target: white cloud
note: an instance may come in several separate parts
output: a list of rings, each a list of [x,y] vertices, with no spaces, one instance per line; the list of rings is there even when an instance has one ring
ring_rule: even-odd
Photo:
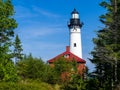
[[[39,56],[44,60],[46,61],[47,60],[54,57],[55,56],[59,54],[65,50],[65,46],[66,46],[64,42],[61,43],[61,41],[59,42],[57,41],[59,40],[55,39],[61,36],[56,37],[58,36],[54,37],[54,35],[61,35],[59,34],[64,32],[64,31],[62,27],[60,26],[62,25],[47,25],[47,28],[46,25],[42,25],[44,26],[27,26],[23,28],[21,29],[23,30],[16,30],[16,31],[19,35],[22,42],[23,47],[24,51],[24,53],[28,54],[29,53],[31,52],[33,55],[33,56],[37,57]],[[62,41],[64,41],[63,39]],[[54,40],[56,41],[53,41]]]
[[[17,5],[16,7],[15,5],[15,13],[16,11],[15,16],[17,18],[26,18],[37,17],[38,15],[34,13],[33,14],[31,10],[30,9],[30,8],[25,7],[21,5]]]
[[[26,43],[23,45],[24,51],[27,55],[28,54],[31,52],[32,52],[33,56],[38,57],[40,57],[45,61],[49,59],[54,57],[62,52],[63,52],[63,50],[65,46],[63,44],[55,43],[50,42],[52,43],[45,42],[42,42],[38,41],[40,42],[36,41],[38,42],[32,41],[28,42],[30,43]]]
[[[35,6],[34,6],[32,7],[35,12],[39,14],[41,14],[48,17],[53,18],[59,18],[61,16],[54,13],[44,10],[39,7]]]
[[[59,26],[50,27],[42,26],[44,27],[39,26],[39,27],[32,26],[28,27],[30,26],[26,27],[22,28],[23,29],[16,32],[20,32],[19,33],[21,36],[21,38],[30,39],[36,39],[42,37],[50,36],[51,35],[58,34],[59,32],[59,34],[63,32],[63,30],[59,28]]]
[[[15,6],[15,12],[16,10],[15,17],[18,18],[27,18],[36,17],[40,17],[42,14],[44,17],[53,18],[60,18],[61,16],[51,12],[44,10],[39,7],[36,6],[26,7],[22,5],[19,5]]]
[[[67,31],[64,26],[63,23],[65,22],[61,23],[61,22],[57,20],[62,17],[61,16],[53,12],[51,12],[36,6],[31,6],[27,7],[23,4],[21,5],[16,5],[15,8],[16,13],[15,17],[18,22],[18,28],[16,29],[16,33],[20,35],[19,36],[21,40],[23,46],[24,52],[24,53],[29,54],[31,52],[35,57],[39,57],[39,56],[45,60],[45,61],[59,54],[65,50],[65,46],[66,46],[64,42],[65,42],[65,40],[61,40],[60,43],[58,39],[55,38],[61,37],[61,33],[63,33]],[[54,20],[54,22],[52,18],[56,18]],[[56,36],[57,36],[58,34],[58,37],[53,37]],[[46,21],[43,20],[46,19]],[[62,21],[64,20],[62,19],[61,19]],[[64,35],[62,38],[63,39]]]

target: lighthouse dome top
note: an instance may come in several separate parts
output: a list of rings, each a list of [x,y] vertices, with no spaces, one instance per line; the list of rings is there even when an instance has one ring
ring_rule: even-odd
[[[78,11],[74,8],[74,9],[71,14],[72,17],[71,18],[75,19],[79,19],[79,15]]]
[[[77,10],[76,11],[75,7],[71,14],[79,14]]]
[[[68,27],[71,28],[77,27],[81,28],[83,24],[83,23],[80,22],[79,14],[77,10],[74,8],[73,12],[72,10],[70,21],[68,23]]]

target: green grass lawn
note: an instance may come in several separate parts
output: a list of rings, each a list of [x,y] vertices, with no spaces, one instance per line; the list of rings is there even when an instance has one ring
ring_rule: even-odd
[[[0,85],[0,90],[59,90],[59,86],[55,86],[57,85],[53,86],[51,85],[43,82],[31,80],[26,81],[28,80],[24,81],[21,81],[16,83],[10,82],[1,82]]]

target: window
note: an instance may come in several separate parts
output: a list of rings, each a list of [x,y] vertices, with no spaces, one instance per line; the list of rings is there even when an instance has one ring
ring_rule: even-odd
[[[69,54],[65,54],[64,57],[65,58],[69,58],[70,55]]]
[[[76,43],[74,43],[74,47],[76,47]]]

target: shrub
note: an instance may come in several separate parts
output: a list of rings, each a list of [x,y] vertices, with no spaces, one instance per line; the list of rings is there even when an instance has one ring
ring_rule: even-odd
[[[40,82],[40,81],[26,80],[27,81],[22,81],[17,83],[11,82],[1,82],[0,85],[0,90],[55,90],[52,86],[46,83]]]

